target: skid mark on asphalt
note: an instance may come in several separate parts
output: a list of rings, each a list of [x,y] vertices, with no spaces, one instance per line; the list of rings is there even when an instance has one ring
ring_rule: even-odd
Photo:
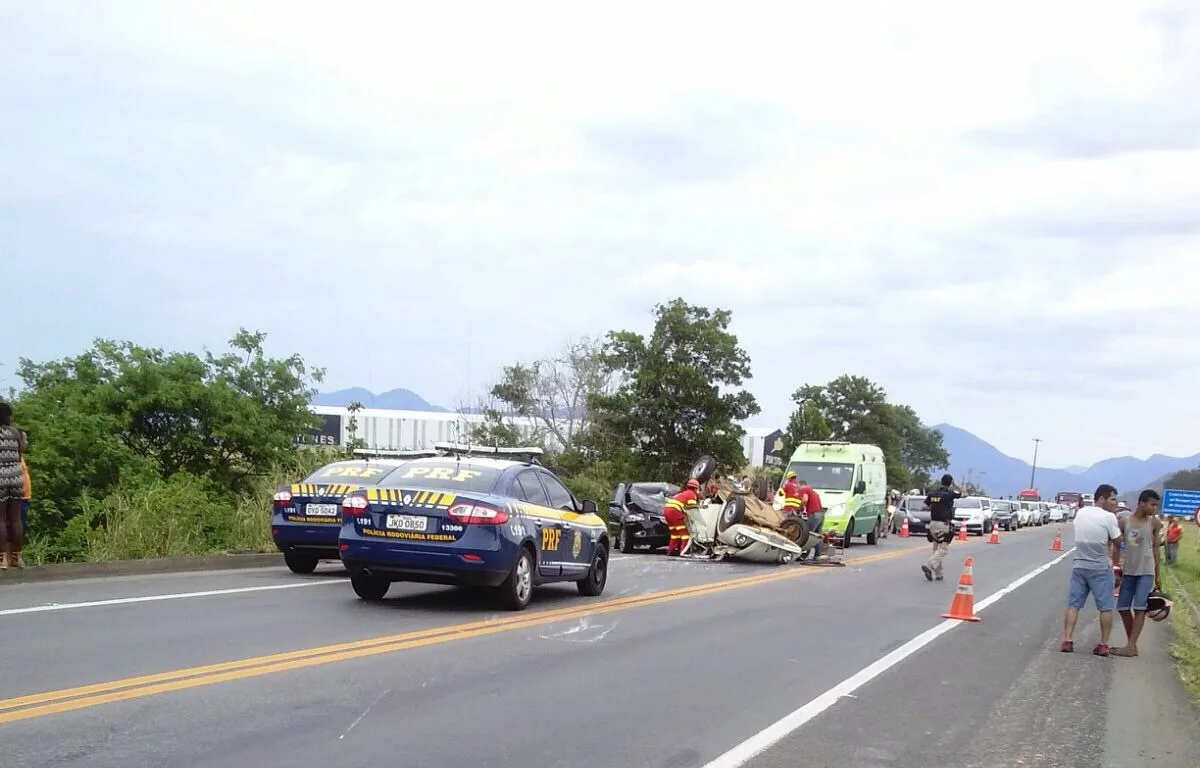
[[[575,622],[564,628],[555,628],[560,625],[551,625],[544,631],[539,634],[540,639],[547,640],[589,644],[599,642],[609,635],[619,624],[619,618],[606,622],[593,623],[593,619],[588,616],[583,616]]]

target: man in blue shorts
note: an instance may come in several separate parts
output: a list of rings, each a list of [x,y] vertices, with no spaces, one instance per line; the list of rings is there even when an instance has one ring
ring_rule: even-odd
[[[1117,489],[1108,484],[1101,484],[1094,493],[1095,506],[1081,507],[1073,522],[1075,548],[1060,650],[1067,653],[1074,652],[1073,635],[1080,609],[1084,606],[1090,592],[1099,615],[1100,625],[1100,643],[1092,650],[1095,655],[1106,657],[1110,655],[1109,640],[1113,623],[1114,595],[1114,581],[1113,564],[1117,556],[1122,535],[1115,513],[1118,504]]]
[[[1135,512],[1118,522],[1123,534],[1122,564],[1122,580],[1116,605],[1127,635],[1127,645],[1112,650],[1113,656],[1134,657],[1138,655],[1137,642],[1144,625],[1150,591],[1160,587],[1160,568],[1159,543],[1162,525],[1158,515],[1162,497],[1155,491],[1148,488],[1140,494]]]

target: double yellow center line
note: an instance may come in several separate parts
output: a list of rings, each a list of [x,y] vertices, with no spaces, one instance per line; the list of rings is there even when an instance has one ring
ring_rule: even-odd
[[[0,700],[0,724],[13,722],[214,684],[477,637],[573,619],[621,611],[800,577],[826,569],[814,568],[781,568],[770,573],[595,602],[582,603],[576,607],[539,611],[502,618],[461,623],[422,630],[233,661]],[[847,564],[858,565],[895,558],[921,550],[905,549],[845,560]]]

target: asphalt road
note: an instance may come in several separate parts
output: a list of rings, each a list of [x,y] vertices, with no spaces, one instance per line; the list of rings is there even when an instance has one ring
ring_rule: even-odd
[[[945,582],[926,583],[917,567],[927,546],[922,539],[896,539],[851,548],[846,569],[670,561],[652,554],[615,557],[605,596],[580,599],[572,586],[545,587],[525,613],[500,612],[478,593],[437,587],[396,585],[383,605],[359,602],[336,567],[308,578],[273,569],[0,585],[0,764],[7,768],[249,767],[440,768],[499,766],[727,768],[737,765],[925,768],[929,766],[1196,766],[1197,719],[1165,664],[1149,655],[1163,648],[1166,626],[1148,627],[1143,659],[1099,659],[1086,652],[1095,641],[1094,613],[1084,612],[1074,656],[1055,650],[1069,560],[1049,567],[1051,528],[1005,534],[1001,544],[954,543]],[[965,554],[972,554],[980,623],[943,623]]]

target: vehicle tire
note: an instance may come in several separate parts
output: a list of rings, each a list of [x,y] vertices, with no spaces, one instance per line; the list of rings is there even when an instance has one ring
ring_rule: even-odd
[[[594,597],[602,594],[606,584],[608,569],[608,549],[606,544],[599,542],[597,546],[591,565],[587,574],[584,578],[576,582],[577,588],[580,595]]]
[[[718,533],[722,533],[730,527],[743,521],[745,513],[746,502],[744,497],[740,496],[732,496],[725,504],[716,523],[716,528]]]
[[[289,551],[284,554],[285,563],[292,572],[298,574],[310,574],[314,572],[320,559],[316,556],[311,554]]]
[[[779,526],[781,534],[798,545],[802,547],[807,540],[809,533],[808,526],[806,520],[799,516],[789,516],[784,519]]]
[[[852,518],[847,525],[842,544],[843,548],[849,548],[851,544],[851,541],[854,535],[854,521]]]
[[[533,555],[527,547],[522,547],[517,558],[504,582],[497,588],[501,603],[506,609],[516,611],[524,610],[529,604],[532,598],[534,565]]]
[[[756,478],[754,491],[757,498],[761,501],[770,503],[773,495],[769,480],[764,477]]]
[[[383,599],[390,588],[391,582],[386,579],[372,576],[367,576],[360,573],[351,575],[351,585],[356,595],[363,600],[376,601]]]
[[[868,545],[877,545],[878,543],[880,527],[880,522],[877,517],[876,522],[872,530],[866,536],[866,541]]]
[[[689,475],[689,479],[694,479],[701,483],[702,485],[708,481],[716,471],[717,463],[714,457],[707,455],[702,455],[694,464]]]
[[[633,553],[635,548],[631,538],[623,528],[618,534],[618,545],[619,551],[625,554],[629,554]]]

